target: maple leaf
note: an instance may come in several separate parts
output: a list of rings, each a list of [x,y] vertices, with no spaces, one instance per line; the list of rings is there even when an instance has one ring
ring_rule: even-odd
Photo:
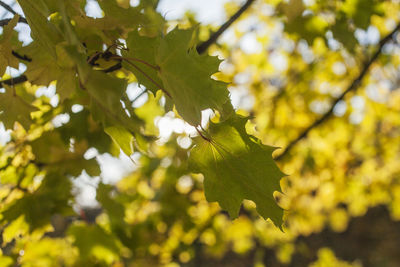
[[[75,64],[71,59],[65,50],[65,43],[59,43],[55,48],[57,59],[56,61],[49,52],[44,47],[37,43],[33,42],[27,46],[23,47],[18,50],[19,53],[32,56],[32,61],[25,63],[27,65],[27,69],[24,74],[25,74],[31,84],[48,86],[52,81],[57,80],[57,93],[59,94],[61,103],[72,95],[76,89],[77,79],[76,75]]]
[[[3,28],[3,35],[1,40],[0,41],[0,75],[3,75],[8,65],[9,66],[14,68],[18,68],[19,62],[12,54],[12,50],[11,39],[13,34],[13,30],[17,23],[19,19],[19,15],[15,15],[13,19]]]
[[[173,101],[178,112],[184,120],[193,125],[199,125],[201,121],[201,111],[209,108],[218,110],[222,110],[222,105],[229,100],[229,92],[227,89],[226,83],[212,79],[211,75],[218,72],[218,68],[221,61],[217,57],[213,57],[206,55],[199,55],[194,47],[191,47],[193,29],[189,30],[181,30],[176,28],[167,34],[160,42],[156,56],[156,62],[159,68],[158,75],[163,82],[164,90],[169,94]]]
[[[134,74],[138,81],[138,83],[144,85],[146,89],[150,91],[154,94],[159,90],[162,85],[162,80],[158,77],[156,69],[151,67],[151,65],[156,65],[155,54],[159,46],[160,38],[153,38],[142,36],[140,36],[138,32],[135,31],[130,33],[126,41],[127,42],[128,52],[124,51],[123,55],[127,60],[123,62],[123,67],[129,70]],[[139,61],[147,62],[147,65],[140,62]]]
[[[54,24],[50,23],[47,18],[50,14],[47,5],[41,1],[23,0],[19,0],[18,2],[22,9],[25,15],[31,30],[31,35],[33,40],[38,42],[45,49],[50,53],[52,57],[56,58],[56,53],[55,48],[56,44],[62,40],[62,36],[58,29],[56,28]]]
[[[29,104],[17,95],[15,94],[13,89],[6,86],[5,93],[0,93],[0,119],[4,124],[6,128],[13,128],[14,122],[17,121],[26,129],[29,129],[29,127],[33,121],[30,116],[31,112],[38,110],[37,108]]]
[[[204,181],[205,193],[207,200],[211,202],[217,201],[223,209],[227,210],[231,217],[237,218],[241,204],[244,199],[252,200],[256,204],[258,213],[265,218],[270,218],[279,227],[282,223],[283,210],[276,204],[273,194],[276,191],[280,191],[280,180],[284,175],[275,164],[272,157],[272,153],[275,148],[264,145],[256,138],[247,134],[245,128],[247,118],[236,115],[221,123],[210,123],[208,137],[198,139],[198,144],[190,151],[190,165],[194,172],[200,172],[204,174]]]

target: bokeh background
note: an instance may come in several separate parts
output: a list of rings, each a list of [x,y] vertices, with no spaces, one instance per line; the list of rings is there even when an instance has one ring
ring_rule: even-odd
[[[12,255],[23,266],[266,266],[400,266],[400,160],[400,90],[400,37],[395,31],[385,43],[380,42],[397,26],[400,19],[400,2],[396,0],[377,1],[373,0],[257,0],[218,40],[207,52],[224,59],[215,78],[229,82],[232,104],[240,114],[252,117],[246,128],[265,143],[280,148],[273,152],[278,165],[287,176],[282,179],[282,191],[277,200],[285,210],[283,231],[258,215],[252,202],[244,201],[239,218],[233,220],[216,204],[205,201],[201,174],[190,173],[187,166],[188,150],[193,144],[190,138],[196,135],[196,130],[172,112],[166,113],[143,88],[133,81],[128,88],[128,95],[134,107],[149,115],[148,120],[159,137],[150,154],[99,153],[94,147],[85,152],[85,159],[95,158],[100,164],[101,174],[93,178],[85,172],[73,178],[74,210],[76,214],[70,217],[52,216],[53,232],[39,238],[24,235],[26,226],[22,220],[2,229],[3,255]],[[167,20],[171,29],[177,25],[182,28],[199,27],[199,39],[204,40],[242,6],[245,1],[212,0],[202,1],[180,0],[161,0],[156,10]],[[63,127],[85,112],[81,105],[74,105],[70,112],[57,115],[52,121],[55,127]],[[55,85],[36,89],[35,96],[47,99],[54,108],[59,105]],[[87,1],[86,10],[88,16],[101,18],[104,14],[95,0]],[[5,147],[13,138],[0,122],[0,144]],[[25,44],[31,42],[27,25],[18,25],[19,37]],[[15,76],[24,72],[25,67],[22,63],[18,70],[9,68],[6,75]],[[203,127],[215,114],[207,110],[203,112]],[[15,1],[4,1],[22,13]],[[1,9],[0,18],[9,18],[10,14]]]

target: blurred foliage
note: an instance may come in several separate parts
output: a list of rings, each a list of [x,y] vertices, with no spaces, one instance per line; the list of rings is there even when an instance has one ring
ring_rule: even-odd
[[[257,267],[284,266],[399,266],[400,226],[400,165],[398,161],[400,136],[400,57],[399,36],[395,34],[387,42],[358,85],[333,107],[333,115],[314,128],[277,161],[280,172],[269,155],[279,156],[282,150],[269,147],[285,148],[328,110],[334,102],[353,82],[377,50],[380,41],[395,28],[399,20],[400,8],[398,0],[312,0],[257,0],[224,34],[207,52],[224,60],[215,74],[220,60],[185,50],[210,36],[218,27],[214,25],[198,25],[196,14],[188,13],[179,21],[166,21],[156,10],[159,1],[139,0],[134,7],[129,0],[97,0],[102,12],[102,18],[89,17],[85,12],[86,1],[20,0],[30,26],[33,43],[22,45],[13,29],[19,18],[15,17],[3,28],[0,44],[0,69],[4,81],[10,78],[9,68],[25,65],[27,81],[0,89],[0,118],[10,138],[0,145],[0,266],[253,266]],[[117,157],[125,153],[132,158],[133,171],[117,182],[110,183],[102,179],[99,161],[89,155],[94,149],[98,155],[107,153]],[[76,200],[78,176],[100,176],[100,181],[96,186],[96,208]],[[214,108],[212,122],[196,129],[181,119],[185,119],[192,125],[199,125],[201,109]],[[181,125],[165,138],[159,128],[162,120]],[[212,157],[215,148],[208,143],[209,133],[222,145],[220,157]],[[237,115],[229,118],[232,106],[224,105],[226,82]],[[240,7],[236,1],[226,2],[226,12],[229,17]],[[137,60],[123,61],[118,69],[108,72],[109,68],[121,62],[115,57],[120,56]],[[168,65],[170,72],[157,76],[157,65]],[[141,88],[133,98],[129,96],[126,85]],[[54,96],[39,93],[45,87],[57,89]],[[199,77],[219,79],[197,81],[191,79],[197,70]],[[174,87],[196,89],[184,95]],[[284,210],[282,230],[278,228],[282,212],[275,202]],[[134,66],[144,61],[146,74]],[[213,88],[219,92],[208,96],[206,88]],[[264,202],[257,197],[266,193],[270,199]],[[177,102],[165,97],[168,90]],[[157,83],[167,85],[162,93]],[[229,158],[239,150],[240,158]],[[187,65],[178,64],[187,56]],[[150,73],[155,80],[149,80],[146,73]],[[190,76],[181,75],[186,68]],[[273,178],[262,182],[265,175]],[[17,63],[12,51],[19,55]],[[211,105],[204,99],[214,99]]]

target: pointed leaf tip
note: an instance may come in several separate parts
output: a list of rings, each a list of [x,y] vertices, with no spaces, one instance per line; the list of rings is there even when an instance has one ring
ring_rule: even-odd
[[[217,201],[223,209],[227,210],[231,217],[235,218],[238,216],[241,203],[245,199],[251,200],[255,202],[259,214],[265,219],[270,218],[276,226],[281,226],[282,222],[283,210],[277,204],[273,196],[274,191],[281,191],[280,180],[284,175],[279,169],[272,158],[272,153],[274,148],[263,144],[257,139],[248,135],[245,130],[246,118],[237,115],[231,117],[225,121],[220,123],[210,123],[209,132],[211,142],[199,138],[195,147],[191,150],[190,157],[190,164],[194,171],[203,173],[205,178],[204,181],[205,193],[207,200],[211,202]]]

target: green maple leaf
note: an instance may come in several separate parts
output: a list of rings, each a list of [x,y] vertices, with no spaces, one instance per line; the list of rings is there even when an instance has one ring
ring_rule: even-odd
[[[67,173],[78,177],[84,168],[88,174],[92,176],[96,176],[100,174],[100,169],[98,163],[94,158],[87,160],[83,156],[87,149],[87,145],[86,142],[75,143],[73,146],[74,148],[74,152],[69,151],[69,144],[64,143],[59,132],[51,131],[52,132],[47,132],[37,139],[32,141],[30,144],[35,155],[35,163],[42,164],[48,169],[55,169],[59,173]]]
[[[123,127],[118,125],[116,126],[110,126],[105,128],[104,130],[111,138],[121,149],[125,154],[129,156],[133,153],[133,146],[134,138],[132,134]]]
[[[38,110],[37,108],[29,104],[17,95],[15,94],[13,89],[6,86],[6,90],[5,93],[0,93],[0,119],[4,124],[6,128],[13,128],[14,122],[17,121],[26,129],[29,129],[29,127],[33,121],[30,116],[31,112]]]
[[[200,172],[204,174],[204,184],[206,199],[211,202],[217,201],[223,209],[227,210],[232,218],[237,218],[241,204],[244,199],[252,200],[256,204],[258,213],[265,218],[270,218],[276,226],[281,226],[282,222],[283,210],[276,204],[273,194],[276,191],[280,191],[280,179],[284,175],[275,164],[271,155],[275,148],[264,145],[256,138],[247,134],[245,130],[245,126],[247,118],[236,116],[232,116],[231,118],[221,123],[210,123],[208,139],[200,138],[197,144],[190,152],[190,165],[195,172]]]
[[[93,116],[95,119],[102,122],[106,132],[120,147],[128,155],[133,154],[132,145],[134,134],[140,133],[143,122],[132,111],[128,116],[121,103],[121,99],[124,97],[127,84],[126,80],[117,78],[102,72],[91,69],[91,68],[84,59],[83,55],[77,52],[74,47],[68,47],[67,50],[70,56],[76,60],[80,83],[83,89],[88,92],[91,100],[90,108]]]
[[[128,52],[123,52],[123,56],[128,60],[123,62],[123,67],[127,69],[133,73],[137,79],[138,83],[143,85],[154,94],[161,88],[155,84],[163,85],[161,81],[157,74],[157,70],[145,64],[128,59],[130,58],[134,58],[155,66],[156,64],[155,54],[159,46],[159,38],[152,38],[138,35],[140,34],[136,31],[132,31],[129,35],[126,41],[128,49]],[[152,80],[149,79],[150,76]]]
[[[1,210],[0,211],[3,215],[0,221],[2,224],[4,221],[11,222],[15,220],[22,215],[25,215],[25,220],[29,225],[31,231],[49,224],[50,219],[53,214],[73,215],[72,209],[69,204],[72,198],[71,189],[71,179],[56,172],[52,172],[47,174],[36,191],[27,193],[21,198],[15,200]]]
[[[3,35],[1,40],[0,41],[0,75],[2,76],[4,73],[8,65],[9,66],[18,69],[19,63],[19,62],[16,57],[15,58],[12,54],[12,47],[11,42],[12,36],[14,31],[13,30],[17,23],[19,19],[19,15],[15,15],[13,19],[3,28]]]
[[[160,42],[156,56],[156,62],[159,68],[158,74],[163,83],[164,89],[172,99],[178,112],[184,120],[193,125],[199,125],[201,121],[201,111],[209,108],[218,110],[222,110],[223,104],[229,100],[229,93],[227,89],[226,83],[212,79],[211,75],[218,72],[218,68],[221,61],[217,57],[213,57],[206,55],[199,55],[194,47],[191,45],[193,30],[184,30],[174,29],[165,36]]]
[[[41,0],[19,0],[18,2],[22,9],[30,26],[32,39],[40,44],[45,49],[49,52],[52,57],[56,58],[56,54],[55,47],[62,39],[60,32],[57,29],[47,18],[49,15],[49,10],[46,3]]]
[[[371,18],[375,14],[382,15],[382,11],[380,5],[382,1],[370,0],[346,0],[341,9],[346,13],[348,17],[352,19],[354,23],[358,28],[367,29],[371,22]]]
[[[94,258],[96,259],[96,262],[107,263],[106,267],[107,266],[111,266],[113,262],[117,261],[120,254],[118,242],[114,235],[107,232],[97,224],[91,225],[86,225],[78,222],[70,226],[68,230],[68,235],[74,237],[74,245],[80,250],[81,260],[86,260]]]
[[[75,92],[76,88],[77,80],[75,67],[75,63],[74,63],[65,49],[66,45],[65,43],[56,44],[55,51],[58,60],[55,60],[51,54],[42,46],[35,42],[33,42],[27,46],[23,47],[18,50],[19,53],[31,56],[33,61],[26,63],[27,69],[24,74],[25,74],[31,84],[48,86],[53,81],[57,80],[57,92],[60,96],[60,101],[61,103]]]
[[[104,12],[106,18],[112,21],[115,21],[119,27],[136,28],[139,24],[143,24],[147,19],[141,12],[140,8],[136,7],[132,7],[124,8],[118,5],[117,1],[103,0],[98,1],[101,8]]]

